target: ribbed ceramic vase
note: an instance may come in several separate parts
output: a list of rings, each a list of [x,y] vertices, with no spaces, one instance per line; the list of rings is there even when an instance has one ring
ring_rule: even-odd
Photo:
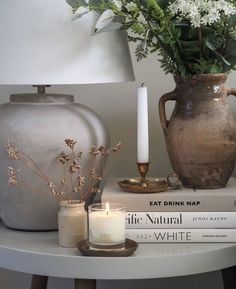
[[[168,153],[173,169],[178,175],[184,187],[189,187],[195,189],[212,189],[225,187],[235,167],[236,155],[236,124],[231,112],[228,102],[228,95],[236,95],[236,89],[230,89],[226,87],[227,74],[208,74],[204,75],[198,75],[189,80],[185,80],[178,77],[175,78],[176,86],[175,90],[162,96],[159,103],[159,110],[161,122],[164,131]],[[169,122],[166,117],[165,103],[171,100],[176,101],[175,108]]]
[[[9,138],[19,149],[32,158],[43,171],[50,177],[54,179],[58,179],[62,172],[62,168],[58,164],[58,157],[65,149],[65,138],[71,138],[78,141],[79,149],[84,152],[81,162],[82,174],[84,175],[88,174],[92,164],[91,156],[87,153],[89,148],[93,145],[97,146],[102,145],[109,146],[109,138],[107,130],[104,124],[97,114],[90,109],[82,105],[74,103],[73,96],[42,94],[34,94],[30,95],[11,95],[10,102],[0,106],[0,157],[1,161],[0,168],[0,216],[4,224],[10,228],[22,230],[38,231],[53,230],[57,229],[57,216],[59,209],[59,203],[49,194],[44,194],[30,189],[23,186],[10,187],[8,184],[8,178],[7,167],[14,165],[7,155],[6,148]],[[22,165],[20,172],[26,183],[38,187],[42,186],[42,180],[24,166]],[[99,171],[102,165],[101,163],[96,163],[96,167]]]

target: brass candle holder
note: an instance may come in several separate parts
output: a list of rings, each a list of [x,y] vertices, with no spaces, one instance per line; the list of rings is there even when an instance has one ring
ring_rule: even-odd
[[[149,170],[149,164],[151,163],[137,163],[138,170],[141,176],[141,180],[140,185],[142,187],[146,187],[148,186],[148,182],[146,178],[146,176]]]
[[[142,194],[147,193],[151,194],[152,193],[159,193],[164,191],[167,190],[170,185],[169,178],[161,180],[159,179],[147,179],[146,177],[149,170],[149,167],[150,163],[137,163],[138,171],[141,177],[141,180],[140,178],[136,178],[126,179],[122,181],[118,182],[118,184],[122,190],[127,192],[134,193],[140,193]]]

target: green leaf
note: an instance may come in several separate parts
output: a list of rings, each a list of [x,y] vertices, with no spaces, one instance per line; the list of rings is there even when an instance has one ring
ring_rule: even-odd
[[[206,43],[205,41],[207,47],[211,50],[213,51],[217,51],[215,50],[217,49],[213,43],[208,40],[206,40]]]
[[[157,21],[158,25],[159,23],[160,27],[163,27],[165,24],[165,16],[164,12],[158,4],[156,0],[147,0],[147,12],[152,19]]]
[[[88,3],[84,0],[66,0],[66,3],[72,7],[73,9],[77,9],[81,6],[88,6]]]
[[[226,55],[235,56],[236,56],[236,40],[231,40],[228,44],[226,48]]]
[[[199,52],[199,50],[198,41],[181,41],[182,50],[190,52]]]
[[[98,30],[98,31],[95,30],[96,35],[98,33],[109,32],[119,30],[121,29],[123,25],[121,23],[117,22],[111,22],[110,24],[103,28]]]
[[[211,41],[206,40],[206,46],[212,51],[213,51],[214,54],[225,64],[229,66],[232,64],[226,60],[225,57],[223,57],[220,53],[216,51],[216,48],[213,43],[209,42]]]
[[[227,60],[230,64],[230,66],[231,68],[235,66],[236,64],[236,56],[230,56],[226,58]]]
[[[135,33],[139,35],[143,35],[144,34],[146,30],[144,26],[141,24],[136,22],[134,23],[130,26],[130,29]]]
[[[229,17],[229,26],[230,26],[234,27],[236,24],[236,15],[233,15]]]
[[[191,27],[190,23],[185,20],[173,19],[172,22],[173,26],[180,27]]]
[[[208,72],[214,74],[221,73],[222,72],[222,68],[221,68],[218,66],[214,64],[210,66],[210,71]]]
[[[86,14],[90,11],[89,7],[80,6],[75,12],[74,18],[73,18],[74,20],[78,18],[80,18]]]
[[[148,51],[146,48],[146,41],[145,39],[138,45],[137,46],[135,51],[135,55],[136,57],[138,62],[142,60],[142,59],[147,57]]]
[[[165,0],[156,0],[156,1],[158,4],[163,10],[166,9],[170,2],[171,1]]]
[[[223,63],[229,66],[231,66],[231,63],[230,62],[226,60],[226,58],[221,55],[221,54],[216,51],[213,52],[217,55],[216,56],[220,57],[218,58],[221,59]]]
[[[99,18],[96,24],[95,28],[95,32],[98,32],[106,27],[111,24],[115,17],[115,16],[114,12],[110,9],[108,9],[104,11]]]

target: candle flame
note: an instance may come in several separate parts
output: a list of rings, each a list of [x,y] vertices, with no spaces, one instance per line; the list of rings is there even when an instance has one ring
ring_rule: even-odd
[[[109,203],[108,201],[106,204],[106,209],[105,212],[107,216],[109,213],[110,208]]]

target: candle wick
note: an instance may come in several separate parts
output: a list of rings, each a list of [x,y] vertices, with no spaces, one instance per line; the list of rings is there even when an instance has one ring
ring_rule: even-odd
[[[145,83],[142,83],[141,87],[145,87]]]
[[[106,215],[110,214],[108,213],[110,212],[106,211]]]

